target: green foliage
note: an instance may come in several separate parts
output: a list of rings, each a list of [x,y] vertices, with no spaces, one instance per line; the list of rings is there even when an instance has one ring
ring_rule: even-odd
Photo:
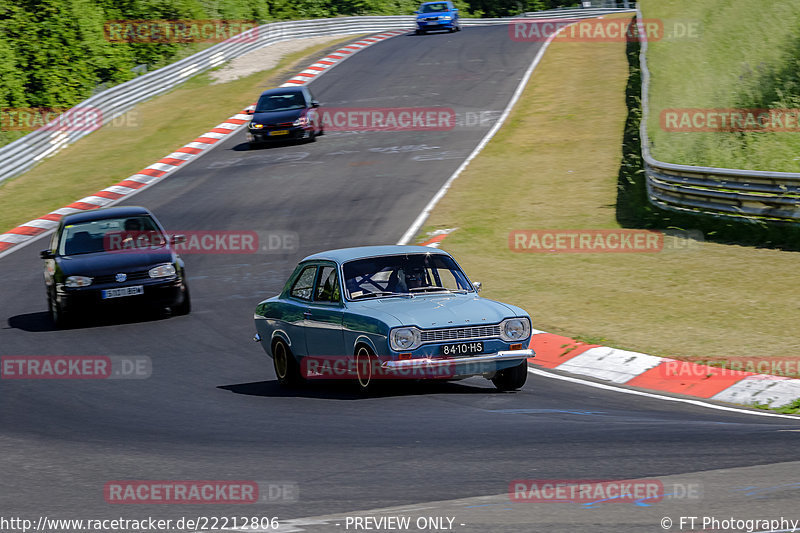
[[[97,91],[134,78],[138,72],[154,69],[198,50],[200,45],[189,43],[140,43],[110,42],[104,33],[104,23],[117,20],[158,20],[203,19],[253,20],[263,23],[278,20],[360,15],[410,15],[419,5],[419,0],[17,0],[0,3],[0,107],[72,107]],[[576,4],[566,0],[454,0],[463,15],[507,16],[531,10]],[[0,145],[19,136],[17,132],[0,132]]]

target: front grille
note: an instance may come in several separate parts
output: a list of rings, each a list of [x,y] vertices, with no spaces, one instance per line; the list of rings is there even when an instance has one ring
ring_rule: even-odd
[[[143,270],[145,271],[129,272],[124,273],[128,275],[126,281],[133,281],[137,280],[150,279],[149,270]],[[115,280],[116,273],[114,274],[98,276],[93,278],[93,284],[119,283]]]
[[[484,326],[450,328],[431,330],[421,330],[421,340],[423,343],[430,342],[436,342],[494,337],[500,337],[500,325],[488,325]]]

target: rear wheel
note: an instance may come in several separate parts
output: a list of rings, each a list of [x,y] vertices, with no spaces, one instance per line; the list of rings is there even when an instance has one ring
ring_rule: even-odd
[[[507,391],[516,390],[522,387],[526,382],[528,373],[527,370],[527,362],[523,361],[522,363],[516,366],[498,371],[492,381],[496,388],[501,391]]]
[[[277,340],[273,348],[273,361],[275,373],[279,384],[285,387],[296,386],[302,382],[302,378],[300,374],[299,366],[297,362],[289,349],[282,340]]]

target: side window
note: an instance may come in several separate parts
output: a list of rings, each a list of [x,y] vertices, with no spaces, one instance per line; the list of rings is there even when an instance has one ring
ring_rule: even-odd
[[[291,296],[297,298],[310,301],[316,272],[316,266],[307,266],[301,273],[292,287],[290,292]]]
[[[323,266],[320,273],[318,285],[317,284],[314,301],[327,302],[331,302],[335,303],[340,301],[340,293],[337,272],[335,267],[331,266]]]

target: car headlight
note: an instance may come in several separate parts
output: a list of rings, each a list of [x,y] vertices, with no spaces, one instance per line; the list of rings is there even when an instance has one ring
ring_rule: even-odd
[[[150,269],[149,272],[149,276],[152,278],[160,278],[173,276],[177,273],[174,265],[170,264],[163,264]]]
[[[513,318],[504,320],[501,324],[501,338],[506,341],[511,342],[523,340],[529,337],[531,329],[529,320],[525,318]]]
[[[308,123],[308,118],[304,116],[300,117],[294,121],[292,125],[295,126],[306,126]]]
[[[410,328],[404,327],[402,328],[393,329],[390,334],[390,346],[393,351],[408,351],[416,349],[421,343],[420,331],[415,328]]]
[[[92,281],[92,277],[80,276],[68,276],[65,281],[65,286],[70,288],[85,287],[91,285]]]
[[[263,124],[253,123],[251,121],[250,126],[250,128],[253,129],[261,129],[265,126]]]

